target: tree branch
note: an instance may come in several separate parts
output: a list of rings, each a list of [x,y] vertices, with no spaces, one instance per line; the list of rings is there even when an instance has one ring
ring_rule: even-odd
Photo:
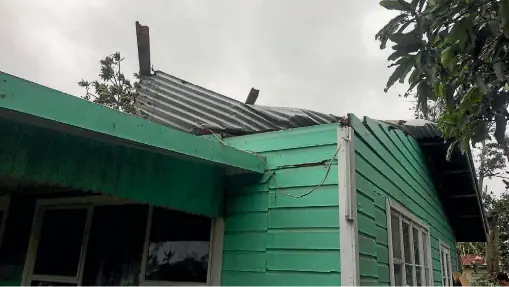
[[[86,96],[95,98],[96,100],[98,97],[90,92],[90,88],[87,84],[85,87],[86,91]]]
[[[118,85],[118,107],[120,110],[120,100],[122,93],[123,89],[123,83],[122,83],[120,78],[121,70],[121,62],[122,60],[120,56],[119,55],[118,66],[117,79],[119,84]]]
[[[505,179],[509,179],[509,177],[498,175],[493,175],[492,177],[502,178]]]

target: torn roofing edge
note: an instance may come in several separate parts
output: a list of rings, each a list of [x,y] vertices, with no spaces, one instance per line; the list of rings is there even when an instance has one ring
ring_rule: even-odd
[[[303,109],[271,107],[258,105],[249,105],[188,82],[160,71],[156,71],[151,76],[141,76],[140,86],[136,103],[137,111],[141,117],[192,134],[206,134],[210,131],[234,136],[265,132],[323,124],[337,123],[339,118],[333,115]]]

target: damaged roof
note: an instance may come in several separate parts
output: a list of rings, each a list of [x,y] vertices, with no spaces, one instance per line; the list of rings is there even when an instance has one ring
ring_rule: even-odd
[[[141,117],[185,132],[198,135],[210,133],[210,131],[234,136],[273,131],[324,124],[337,123],[341,118],[331,114],[327,114],[304,109],[281,107],[273,107],[250,104],[246,104],[163,72],[156,70],[153,74],[140,77],[140,86],[136,103],[137,111]],[[434,123],[424,120],[417,119],[408,121],[396,120],[380,120],[382,123],[396,127],[411,135],[418,140],[440,139],[441,135]]]
[[[242,135],[308,126],[338,122],[339,118],[333,115],[295,108],[280,108],[246,104],[170,75],[160,71],[156,71],[151,76],[141,76],[136,107],[141,117],[183,131],[193,134],[203,134],[211,131],[229,135]]]

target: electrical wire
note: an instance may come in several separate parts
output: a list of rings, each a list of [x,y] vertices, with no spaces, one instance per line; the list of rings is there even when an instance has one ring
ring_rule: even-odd
[[[271,178],[274,183],[275,189],[280,193],[287,196],[294,198],[301,198],[309,195],[315,191],[323,185],[327,179],[334,161],[336,158],[342,146],[342,142],[341,141],[334,154],[325,166],[326,170],[325,174],[321,182],[308,191],[302,194],[298,195],[293,195],[289,193],[280,190],[276,178],[276,173],[270,169],[263,156],[253,151],[238,149],[250,153],[256,156],[264,165],[265,169],[271,173]],[[208,131],[223,145],[232,147],[226,143],[213,131],[209,129],[205,129]]]

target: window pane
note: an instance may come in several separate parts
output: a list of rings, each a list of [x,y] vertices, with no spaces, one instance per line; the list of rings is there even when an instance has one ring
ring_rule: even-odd
[[[91,228],[87,250],[86,261],[84,269],[83,282],[83,286],[134,286],[139,284],[138,275],[141,267],[140,260],[142,257],[144,244],[148,211],[148,206],[142,205],[120,205],[118,206],[102,206],[94,208]]]
[[[441,258],[442,276],[445,277],[446,275],[445,260],[445,254],[442,248],[441,251]]]
[[[421,246],[419,242],[419,231],[418,229],[414,227],[413,230],[413,236],[414,258],[414,262],[416,265],[420,265],[421,264],[420,255],[420,246]]]
[[[409,224],[403,221],[403,237],[404,251],[405,263],[412,263],[412,253],[410,250],[410,228]]]
[[[422,273],[422,267],[417,266],[416,269],[416,280],[417,286],[422,286],[426,284],[423,284],[422,279],[423,274]]]
[[[402,259],[401,252],[400,232],[399,217],[395,215],[391,214],[391,222],[392,240],[393,258],[400,259]]]
[[[428,252],[429,248],[428,243],[428,237],[426,232],[422,232],[422,243],[423,249],[422,249],[424,257],[424,266],[428,267],[430,266],[429,262]]]
[[[84,229],[87,215],[87,209],[70,209],[66,210],[46,210],[44,214],[34,269],[34,274],[72,276],[76,276],[77,272],[83,238]]]
[[[405,264],[406,270],[405,269],[406,280],[406,284],[410,286],[414,286],[413,275],[413,266],[410,264]]]
[[[450,266],[449,255],[447,252],[445,255],[446,260],[445,261],[447,273],[447,278],[448,282],[450,282],[452,277],[452,270],[449,269]],[[449,285],[451,285],[450,283]]]
[[[447,286],[450,286],[452,282],[452,270],[449,269],[450,265],[449,251],[444,246],[440,246],[441,257],[441,261],[443,284]]]
[[[430,268],[425,268],[425,284],[423,285],[429,285],[431,280],[430,273]]]
[[[403,264],[394,264],[394,274],[395,286],[402,286],[403,284]]]
[[[169,210],[161,208],[154,208],[150,235],[149,250],[146,269],[146,280],[189,282],[206,282],[209,256],[209,246],[211,226],[211,219],[206,217],[193,215]]]

